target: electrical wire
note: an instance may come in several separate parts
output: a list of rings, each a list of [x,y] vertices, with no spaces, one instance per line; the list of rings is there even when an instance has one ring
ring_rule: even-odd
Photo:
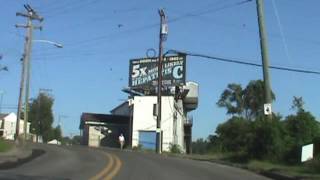
[[[253,0],[243,0],[245,1],[241,1],[230,4],[225,5],[221,7],[217,8],[210,9],[202,11],[187,13],[186,14],[179,17],[174,18],[168,21],[168,23],[170,22],[174,22],[179,21],[183,19],[191,17],[195,17],[211,13],[216,12],[227,9],[232,8],[238,6],[242,6],[240,5],[246,4],[252,1]]]
[[[54,17],[58,17],[62,15],[66,15],[68,13],[77,11],[79,9],[83,9],[84,7],[87,8],[97,3],[101,2],[103,1],[97,0],[92,0],[92,1],[81,3],[69,8],[62,9],[58,11],[57,11],[53,14],[48,15],[46,18],[49,19]]]
[[[282,26],[280,18],[278,9],[274,0],[272,0],[272,3],[275,15],[277,19],[277,22],[279,27],[280,33],[283,43],[285,51],[287,58],[290,62],[291,59],[291,56],[290,56],[287,43],[284,33],[283,26]]]
[[[149,29],[156,28],[159,26],[159,23],[152,23],[154,24],[144,25],[144,26],[120,32],[115,34],[103,35],[96,37],[84,40],[80,40],[80,41],[68,44],[67,45],[77,46],[83,44],[87,44],[87,43],[99,41],[104,40],[110,38],[114,38],[120,33],[124,33],[128,34],[137,32]],[[194,17],[206,14],[211,13],[217,12],[222,10],[238,6],[251,2],[253,0],[243,0],[245,1],[241,1],[234,3],[222,6],[222,7],[210,9],[202,11],[192,11],[191,13],[187,13],[181,16],[168,20],[167,23],[172,23],[177,22],[186,18]]]
[[[258,67],[262,67],[262,65],[257,63],[254,63],[247,61],[232,59],[219,57],[207,55],[195,53],[181,51],[175,50],[169,50],[169,52],[180,54],[183,54],[191,56],[205,58],[214,60],[218,61],[231,63],[244,65]],[[293,68],[278,66],[269,66],[270,69],[273,69],[285,71],[295,72],[299,73],[312,74],[320,75],[320,71],[315,71],[304,69]]]

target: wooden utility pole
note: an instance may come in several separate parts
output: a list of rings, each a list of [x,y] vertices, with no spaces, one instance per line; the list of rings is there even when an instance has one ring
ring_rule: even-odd
[[[265,100],[265,113],[271,120],[272,116],[271,103],[272,103],[271,90],[269,72],[269,58],[268,54],[267,37],[265,28],[264,11],[264,1],[262,0],[256,0],[259,28],[260,41],[261,51],[262,62],[263,68],[263,72]],[[268,107],[267,112],[266,111],[266,107],[267,109]]]
[[[40,29],[41,31],[41,27],[35,26],[33,26],[32,22],[33,20],[37,20],[41,22],[43,21],[43,18],[38,15],[31,7],[30,5],[24,5],[24,6],[27,11],[27,13],[21,13],[19,12],[15,14],[18,16],[27,17],[27,24],[25,25],[16,25],[17,28],[26,28],[27,30],[25,45],[24,52],[22,60],[23,60],[21,79],[20,86],[19,98],[18,107],[17,117],[16,130],[16,135],[15,133],[16,140],[19,135],[21,114],[22,108],[22,100],[24,88],[25,88],[25,97],[24,118],[24,140],[28,139],[27,138],[27,130],[29,102],[29,91],[30,71],[30,60],[32,44],[32,35],[33,29]],[[26,87],[24,87],[25,82],[26,83]]]
[[[161,101],[162,93],[162,71],[163,51],[163,45],[164,37],[166,34],[165,21],[165,14],[162,8],[161,10],[160,8],[159,13],[160,17],[160,21],[159,46],[158,68],[158,84],[157,103],[157,109],[158,107],[157,114],[156,134],[156,153],[160,154],[161,152],[162,143],[161,136],[161,113],[162,99]]]

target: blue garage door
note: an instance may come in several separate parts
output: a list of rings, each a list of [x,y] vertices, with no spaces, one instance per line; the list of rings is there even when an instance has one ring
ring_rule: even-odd
[[[156,147],[156,132],[154,131],[139,131],[139,144],[141,144],[143,149],[150,149],[154,150]]]

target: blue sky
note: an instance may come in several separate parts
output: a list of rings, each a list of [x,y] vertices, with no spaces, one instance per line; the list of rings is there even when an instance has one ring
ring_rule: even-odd
[[[144,57],[148,48],[158,49],[159,16],[157,10],[160,6],[164,8],[169,20],[189,13],[210,12],[199,16],[182,18],[178,21],[169,23],[169,35],[165,45],[165,49],[176,49],[229,58],[242,59],[257,63],[261,62],[258,30],[255,1],[238,6],[229,7],[243,0],[204,0],[200,1],[188,0],[160,0],[156,1],[144,0],[114,0],[110,1],[96,0],[39,1],[33,0],[24,1],[20,0],[0,0],[3,8],[0,12],[1,21],[0,25],[1,33],[0,53],[4,56],[0,64],[9,66],[9,72],[0,72],[0,90],[5,90],[3,106],[16,106],[18,97],[18,89],[21,67],[19,60],[23,51],[25,29],[14,28],[15,23],[25,23],[25,19],[14,15],[17,11],[24,11],[23,4],[28,3],[44,17],[43,31],[34,31],[34,39],[44,39],[59,42],[64,45],[64,49],[57,49],[47,44],[39,43],[33,43],[32,60],[31,97],[36,97],[39,88],[53,89],[52,93],[55,99],[54,111],[56,124],[60,115],[68,116],[61,119],[64,135],[78,134],[79,119],[82,112],[89,112],[106,113],[126,99],[127,95],[121,92],[122,88],[128,85],[128,71],[129,59]],[[282,36],[271,0],[265,0],[265,11],[270,60],[270,65],[276,65],[320,71],[319,53],[320,41],[320,25],[318,8],[320,4],[318,0],[301,1],[285,0],[275,0],[284,36]],[[244,86],[251,80],[262,78],[262,70],[258,68],[219,62],[193,57],[187,57],[187,80],[198,82],[200,86],[200,99],[198,109],[193,112],[194,120],[193,132],[194,138],[205,137],[214,132],[217,125],[227,120],[224,109],[218,108],[215,104],[228,83],[240,83]],[[273,110],[285,116],[292,112],[290,107],[293,96],[303,96],[306,103],[306,108],[310,111],[319,119],[320,95],[318,97],[320,76],[271,70],[271,84],[277,98]],[[3,109],[7,111],[17,111],[14,109]],[[288,53],[284,50],[287,45]]]

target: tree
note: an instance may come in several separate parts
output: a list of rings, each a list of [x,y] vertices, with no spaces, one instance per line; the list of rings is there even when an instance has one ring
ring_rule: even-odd
[[[60,125],[56,126],[56,127],[52,129],[52,136],[50,140],[56,139],[57,140],[61,142],[62,140],[62,133]]]
[[[292,109],[298,110],[295,115],[290,115],[286,117],[283,123],[286,131],[287,136],[286,141],[287,139],[287,153],[285,159],[289,162],[299,162],[300,154],[300,150],[302,146],[307,144],[312,143],[318,138],[320,137],[320,124],[310,112],[306,111],[303,106],[304,103],[302,97],[294,97],[292,107]]]
[[[221,144],[224,151],[231,152],[247,152],[248,148],[248,146],[250,143],[252,136],[251,131],[251,122],[246,119],[242,117],[233,116],[233,117],[226,122],[222,124],[218,125],[217,129],[216,130],[217,137],[219,138]]]
[[[192,142],[192,153],[197,154],[204,154],[208,152],[208,142],[206,141],[202,138],[201,138],[199,139],[198,139],[194,142]]]
[[[72,144],[75,145],[80,145],[81,143],[82,137],[78,135],[74,135],[76,136],[73,136],[72,140]]]
[[[293,107],[298,110],[296,114],[297,115],[291,115],[287,117],[286,118],[284,122],[287,131],[289,135],[289,136],[293,138],[297,145],[303,145],[308,143],[312,143],[315,138],[320,137],[320,128],[319,123],[315,118],[310,112],[304,110],[303,105],[303,101],[301,97],[300,98],[294,97],[292,108]]]
[[[219,100],[216,104],[220,107],[225,107],[227,110],[227,114],[235,115],[236,114],[241,115],[243,111],[243,90],[240,84],[239,84],[231,83],[233,84],[228,84],[227,89],[223,91]]]
[[[242,89],[241,85],[237,84],[230,84],[228,85],[226,90],[224,90],[220,97],[220,98],[216,104],[220,107],[225,107],[227,110],[227,114],[236,115],[252,120],[258,117],[259,116],[263,115],[264,95],[264,85],[263,81],[259,80],[254,80],[249,82],[245,89]],[[272,93],[272,100],[275,100],[275,96],[273,92]]]
[[[264,116],[261,116],[254,121],[252,123],[252,138],[248,148],[248,152],[252,158],[259,159],[265,159],[271,161],[277,161],[281,159],[282,159],[284,151],[285,151],[285,146],[284,135],[285,137],[284,129],[282,125],[280,119],[282,118],[279,116],[273,115],[272,121]]]
[[[251,80],[244,90],[243,95],[244,93],[244,107],[246,116],[248,119],[252,119],[261,116],[263,116],[264,112],[265,95],[264,90],[264,82],[261,80],[253,80],[252,82]],[[273,102],[275,100],[275,96],[273,92],[271,92],[271,97]]]
[[[296,110],[298,112],[304,111],[304,104],[305,104],[302,97],[298,97],[294,96],[293,99],[294,97],[291,108],[292,110]]]
[[[43,136],[42,137],[44,142],[47,142],[52,132],[53,115],[52,106],[53,108],[54,99],[46,94],[44,93],[40,93],[37,98],[38,99],[34,99],[31,103],[29,114],[29,118],[31,121],[31,132],[35,134]]]

